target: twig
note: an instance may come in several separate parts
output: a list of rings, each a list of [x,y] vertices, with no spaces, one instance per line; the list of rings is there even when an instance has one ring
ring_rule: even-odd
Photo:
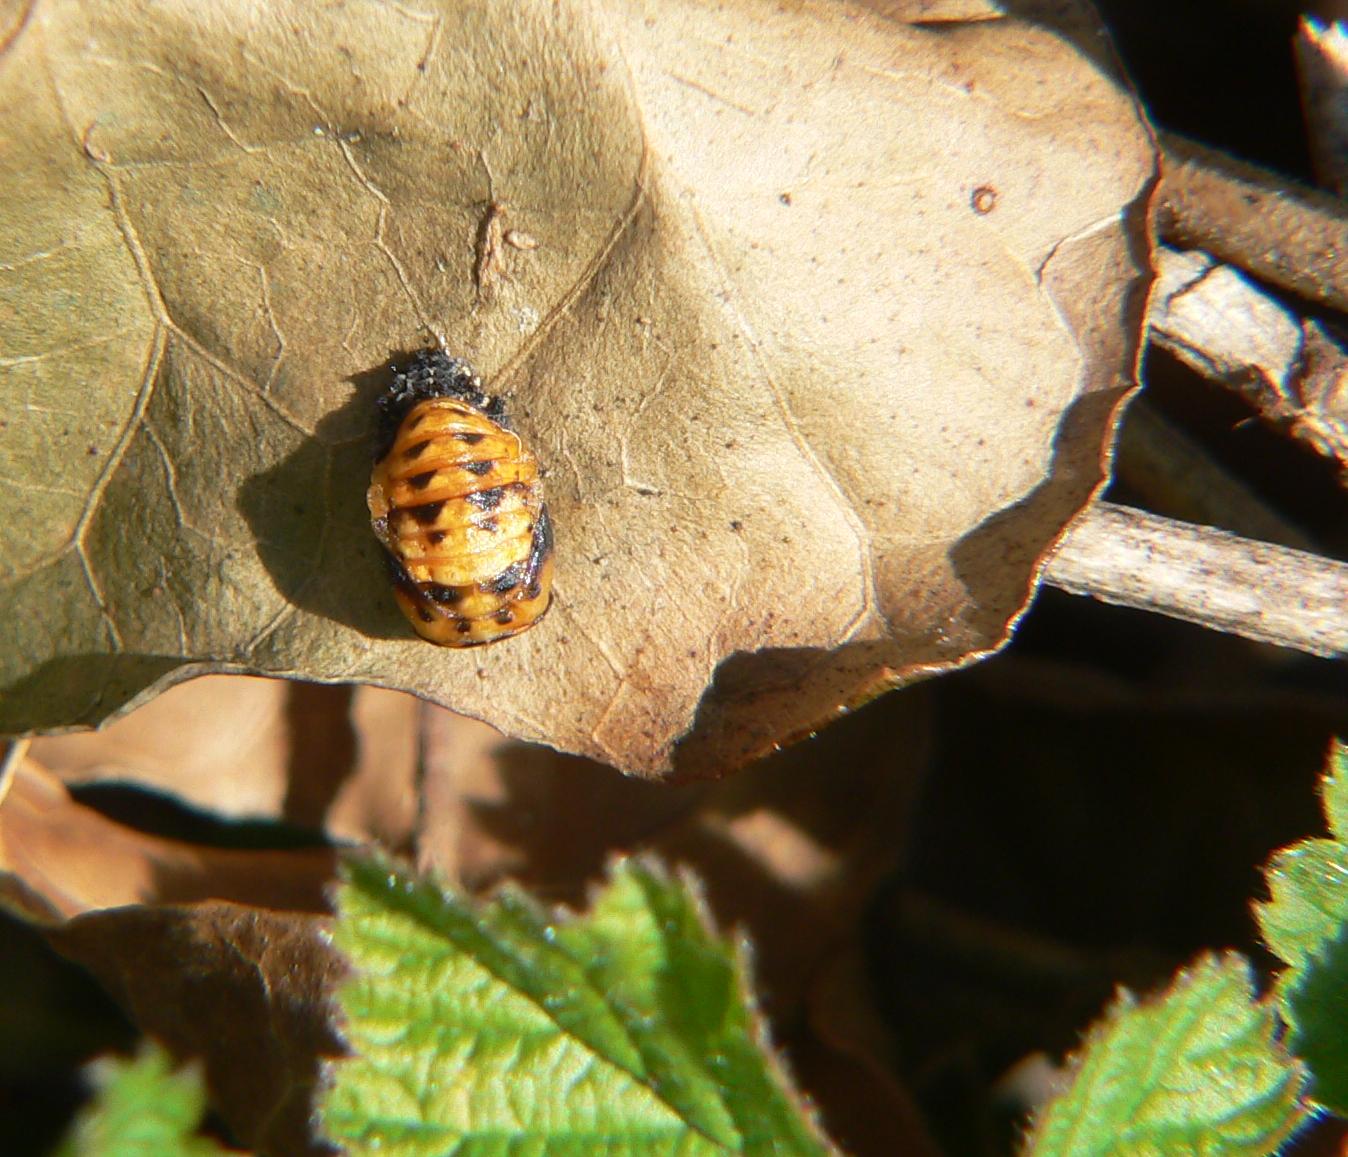
[[[1002,988],[1017,982],[1042,990],[1047,986],[1080,986],[1099,979],[1100,958],[1071,943],[1063,942],[965,910],[909,885],[901,889],[885,913],[890,932],[957,967],[964,977],[982,973]]]
[[[1120,430],[1114,461],[1114,473],[1145,508],[1165,511],[1168,515],[1190,523],[1216,525],[1243,536],[1312,552],[1316,548],[1312,539],[1264,499],[1253,487],[1237,476],[1203,446],[1153,406],[1145,393],[1131,400]]]
[[[1170,616],[1209,628],[1326,657],[1348,657],[1348,564],[1296,550],[1241,538],[1216,529],[1183,523],[1109,503],[1097,503],[1078,518],[1044,569],[1043,581],[1067,592]]]
[[[1285,428],[1320,452],[1348,468],[1348,354],[1318,321],[1302,319],[1231,266],[1217,263],[1206,253],[1178,251],[1161,245],[1155,253],[1158,276],[1149,307],[1149,340],[1167,350],[1197,372],[1239,392],[1271,423]]]
[[[1308,141],[1318,183],[1341,196],[1348,190],[1348,31],[1340,19],[1327,25],[1313,16],[1303,15],[1293,40],[1293,45]]]
[[[1270,283],[1341,311],[1348,312],[1348,216],[1340,199],[1295,184],[1267,170],[1252,166],[1173,134],[1162,137],[1165,155],[1157,206],[1157,224],[1163,238],[1186,248],[1202,249]]]

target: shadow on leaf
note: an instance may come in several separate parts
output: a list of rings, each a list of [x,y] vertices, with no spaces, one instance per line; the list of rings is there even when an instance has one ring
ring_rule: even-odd
[[[373,639],[405,639],[412,635],[389,593],[389,580],[384,551],[371,530],[366,498],[372,464],[371,451],[376,399],[389,387],[394,366],[405,362],[411,351],[396,351],[381,365],[350,377],[355,392],[343,405],[319,420],[314,432],[276,466],[247,478],[240,488],[236,504],[252,530],[261,561],[284,599],[297,608],[334,621]]]
[[[17,734],[54,727],[58,723],[74,728],[102,724],[150,687],[184,664],[180,657],[136,654],[121,652],[59,656],[41,664],[22,679],[4,688],[0,700],[8,710],[0,709],[0,733]],[[54,706],[44,701],[54,697]],[[71,704],[82,705],[70,711]]]

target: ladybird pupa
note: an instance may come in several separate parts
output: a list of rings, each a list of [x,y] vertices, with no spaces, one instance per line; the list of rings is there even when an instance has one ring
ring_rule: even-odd
[[[553,535],[535,457],[506,419],[500,399],[487,396],[470,365],[433,348],[417,351],[378,402],[379,419],[376,461],[367,497],[373,528],[389,555],[395,600],[417,633],[429,642],[452,647],[476,646],[516,635],[536,623],[550,607],[553,569]]]

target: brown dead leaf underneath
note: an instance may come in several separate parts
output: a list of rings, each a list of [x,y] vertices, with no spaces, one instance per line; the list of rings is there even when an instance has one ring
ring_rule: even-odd
[[[419,703],[408,694],[376,688],[317,684],[241,676],[203,676],[174,687],[102,730],[33,740],[31,755],[68,784],[120,781],[156,788],[192,805],[228,818],[274,818],[321,830],[338,839],[375,840],[394,850],[406,850],[416,810],[414,785]]]
[[[772,1016],[795,1014],[817,963],[839,942],[855,935],[875,885],[897,865],[927,756],[927,694],[918,687],[884,699],[836,724],[816,739],[762,761],[733,778],[714,783],[660,784],[624,777],[601,764],[505,739],[487,725],[430,708],[425,741],[424,807],[418,841],[421,866],[441,871],[462,886],[479,892],[509,876],[547,899],[581,906],[612,855],[651,850],[690,868],[704,881],[714,915],[723,928],[742,927],[751,935],[759,981],[770,995]]]
[[[794,748],[731,780],[677,786],[625,778],[596,763],[505,740],[490,728],[439,709],[425,709],[426,792],[418,840],[423,862],[481,890],[512,875],[544,898],[580,905],[614,852],[654,849],[700,875],[721,928],[745,928],[753,939],[756,977],[774,1032],[831,1123],[855,1115],[855,1089],[882,1090],[891,1124],[858,1135],[858,1152],[880,1152],[874,1137],[899,1138],[909,1151],[923,1153],[921,1129],[907,1113],[905,1095],[872,1056],[841,1046],[809,1015],[820,980],[839,956],[855,950],[863,909],[897,860],[925,757],[925,692],[910,690],[845,720],[817,741]],[[62,784],[31,758],[18,767],[0,813],[0,852],[29,898],[28,913],[47,921],[71,917],[46,933],[57,950],[93,971],[139,1025],[183,1056],[204,1057],[213,1099],[240,1141],[276,1153],[319,1153],[307,1126],[320,1060],[340,1050],[326,1001],[341,966],[322,938],[322,888],[332,874],[331,853],[252,853],[200,848],[126,829],[72,799]],[[358,738],[387,724],[376,711],[354,723]]]
[[[332,850],[261,851],[206,847],[146,834],[109,819],[72,798],[63,784],[31,757],[16,767],[0,811],[0,898],[30,919],[46,922],[125,905],[182,902],[211,898],[312,912],[326,911],[323,890],[336,871]]]
[[[907,1157],[936,1157],[943,1152],[928,1130],[924,1116],[908,1086],[899,1079],[895,1045],[876,1014],[873,981],[858,943],[846,944],[822,962],[811,984],[804,1016],[781,1041],[791,1055],[796,1076],[821,1106],[827,1131],[853,1157],[887,1157],[899,1153]]]
[[[301,1155],[327,1152],[310,1138],[311,1097],[321,1059],[341,1050],[326,1001],[343,966],[322,935],[325,889],[335,875],[335,853],[328,848],[286,851],[216,848],[150,835],[116,822],[73,798],[63,783],[31,757],[13,767],[0,810],[0,899],[40,926],[53,947],[94,974],[142,1030],[166,1043],[179,1058],[203,1057],[212,1098],[237,1138],[260,1151]]]
[[[102,730],[34,739],[30,753],[67,784],[125,780],[169,792],[180,799],[224,817],[278,815],[286,793],[285,776],[291,743],[285,726],[285,705],[290,691],[285,681],[241,676],[208,676],[188,681],[155,698]]]
[[[258,1151],[300,1157],[332,1152],[312,1139],[309,1121],[320,1062],[344,1051],[332,1024],[329,994],[346,967],[323,935],[324,920],[312,915],[266,911],[218,901],[187,906],[127,908],[84,915],[46,933],[56,950],[92,971],[144,1031],[164,1042],[178,1058],[202,1057],[213,1102],[239,1141]]]

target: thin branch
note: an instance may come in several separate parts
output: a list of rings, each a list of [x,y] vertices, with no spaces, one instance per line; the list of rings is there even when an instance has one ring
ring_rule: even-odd
[[[1343,200],[1296,184],[1269,171],[1233,159],[1173,134],[1164,137],[1163,179],[1158,196],[1157,224],[1163,239],[1187,248],[1201,249],[1272,284],[1343,312],[1348,312],[1348,218]]]
[[[1044,569],[1043,581],[1067,592],[1182,619],[1201,626],[1326,657],[1348,657],[1348,564],[1296,550],[1241,538],[1213,528],[1187,524],[1113,504],[1097,503],[1078,518]]]
[[[1319,321],[1298,318],[1292,311],[1233,267],[1215,262],[1207,253],[1158,247],[1155,254],[1158,275],[1149,306],[1148,338],[1200,374],[1240,393],[1271,423],[1284,429],[1348,468],[1348,355]]]
[[[1340,19],[1327,25],[1313,16],[1302,15],[1293,42],[1293,47],[1309,145],[1317,183],[1341,196],[1348,190],[1348,31]]]
[[[1114,477],[1125,485],[1143,508],[1166,511],[1170,516],[1185,522],[1220,526],[1238,535],[1309,551],[1316,550],[1316,543],[1242,478],[1238,476],[1203,445],[1155,407],[1144,392],[1129,402],[1125,421],[1121,425],[1114,460]]]

